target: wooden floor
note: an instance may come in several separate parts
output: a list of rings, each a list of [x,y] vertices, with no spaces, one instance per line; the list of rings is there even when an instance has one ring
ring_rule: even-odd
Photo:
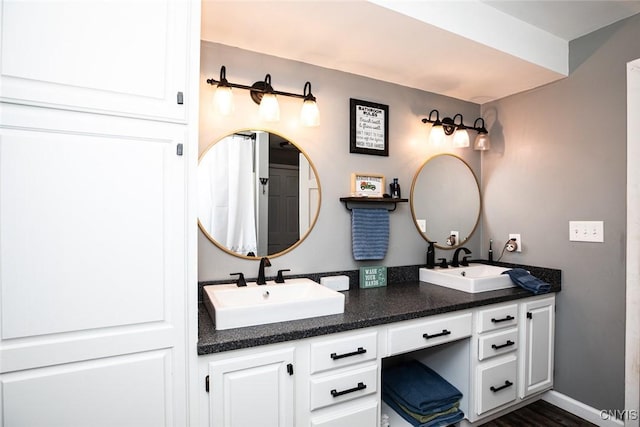
[[[574,427],[591,426],[596,425],[587,421],[561,409],[543,400],[539,400],[515,411],[482,425],[482,427],[541,427],[570,426]]]

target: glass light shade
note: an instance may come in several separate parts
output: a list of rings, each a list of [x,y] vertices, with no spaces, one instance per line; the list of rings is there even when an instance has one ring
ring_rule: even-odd
[[[445,134],[444,129],[442,125],[434,125],[431,129],[429,139],[429,143],[434,146],[441,146],[444,144],[445,138]]]
[[[213,100],[215,109],[217,110],[220,115],[227,116],[233,112],[234,108],[233,99],[233,94],[230,86],[218,86],[216,89]]]
[[[261,118],[265,121],[270,122],[274,122],[279,121],[280,117],[280,113],[279,104],[275,94],[271,93],[265,93],[262,98],[260,103],[259,110],[259,114]]]
[[[490,149],[490,141],[489,137],[487,133],[479,133],[476,138],[474,144],[474,149],[476,150],[485,151]]]
[[[461,148],[465,147],[469,147],[470,144],[468,131],[465,129],[457,129],[454,134],[453,139],[453,143],[454,147],[457,147]]]
[[[310,127],[315,127],[319,126],[320,122],[320,115],[318,107],[316,102],[311,100],[304,100],[301,110],[300,116],[300,120],[303,126]]]

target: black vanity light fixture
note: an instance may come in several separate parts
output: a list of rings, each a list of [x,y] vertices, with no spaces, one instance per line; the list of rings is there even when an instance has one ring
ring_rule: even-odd
[[[279,120],[280,116],[279,105],[276,95],[285,96],[303,99],[303,104],[301,109],[300,120],[303,126],[312,127],[319,126],[320,119],[319,111],[315,97],[311,91],[311,83],[307,81],[304,86],[303,94],[292,93],[274,90],[271,84],[271,78],[270,73],[266,75],[264,80],[256,82],[250,86],[239,84],[229,82],[226,78],[226,67],[222,66],[220,72],[220,76],[218,80],[212,78],[205,81],[211,85],[216,86],[216,91],[214,95],[214,103],[218,111],[222,115],[228,115],[232,113],[233,109],[233,97],[232,88],[249,90],[251,98],[255,103],[259,105],[259,114],[262,119],[269,122],[274,122]]]
[[[436,108],[430,111],[428,118],[422,118],[422,123],[432,123],[429,139],[430,144],[437,146],[444,145],[445,135],[453,135],[453,145],[456,147],[469,147],[470,143],[468,130],[477,131],[477,135],[474,142],[474,149],[477,150],[485,151],[490,149],[490,141],[483,117],[477,118],[472,126],[464,126],[462,114],[455,114],[453,118],[445,117],[440,121],[439,112]]]

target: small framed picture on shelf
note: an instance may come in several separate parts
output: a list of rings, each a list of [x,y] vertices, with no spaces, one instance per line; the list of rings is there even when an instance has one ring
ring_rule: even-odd
[[[355,153],[385,156],[389,156],[389,109],[388,105],[381,104],[350,98],[350,153]]]
[[[351,195],[354,197],[382,197],[384,193],[385,183],[385,177],[382,175],[367,173],[351,173]]]

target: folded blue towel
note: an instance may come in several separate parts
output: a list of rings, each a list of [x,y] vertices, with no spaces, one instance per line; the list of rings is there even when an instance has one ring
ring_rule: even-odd
[[[508,274],[513,282],[517,285],[531,292],[536,295],[546,293],[550,291],[551,285],[539,279],[532,275],[527,271],[523,269],[519,268],[513,268],[515,269],[507,270],[501,274]]]
[[[462,393],[455,387],[430,368],[415,360],[411,360],[405,363],[385,369],[383,373],[382,390],[394,400],[407,408],[411,411],[421,415],[427,415],[447,410],[462,398]]]
[[[389,238],[389,213],[387,209],[352,208],[352,249],[354,260],[379,260],[384,259],[387,250]]]
[[[404,411],[394,400],[390,398],[388,394],[383,393],[382,397],[385,403],[399,414],[403,418],[415,427],[439,427],[448,426],[457,422],[464,418],[464,412],[458,409],[450,413],[446,410],[440,412],[447,412],[425,423],[421,423],[409,414]]]

